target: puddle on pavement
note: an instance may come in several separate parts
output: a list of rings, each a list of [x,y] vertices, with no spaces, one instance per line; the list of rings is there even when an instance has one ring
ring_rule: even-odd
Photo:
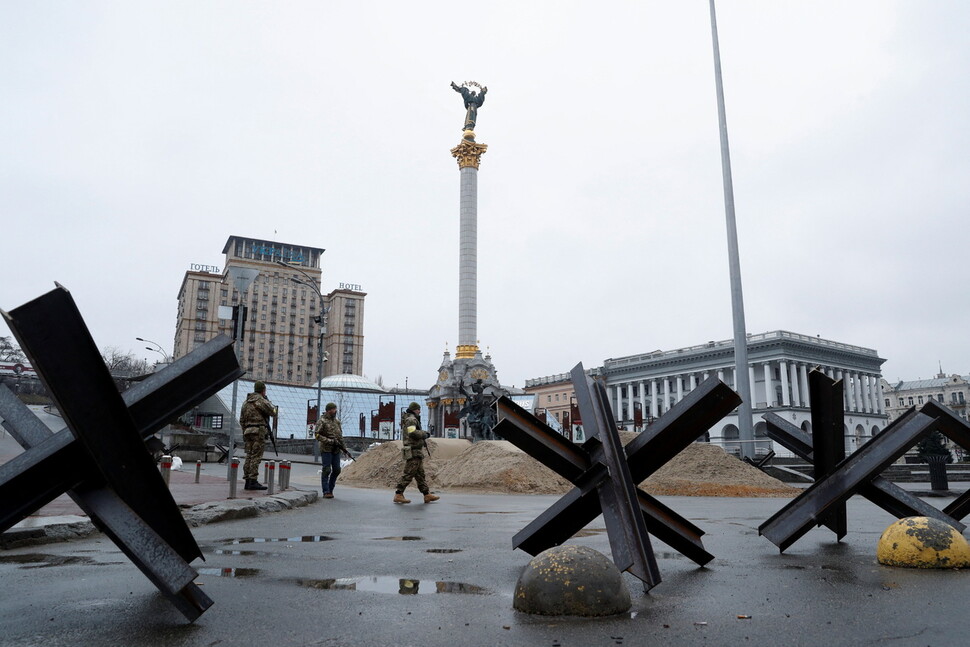
[[[313,543],[333,540],[333,537],[318,535],[311,535],[307,536],[284,538],[271,538],[249,537],[223,540],[219,543],[232,545],[260,543]]]
[[[424,552],[433,553],[443,553],[448,554],[460,552],[462,551],[462,549],[450,548],[432,548],[427,550]]]
[[[98,563],[91,557],[73,556],[65,556],[48,554],[30,553],[29,554],[11,555],[0,556],[0,563],[19,564],[25,569],[34,568],[41,568],[66,565],[90,565]]]
[[[510,511],[466,511],[464,512],[458,512],[455,514],[465,514],[470,515],[475,514],[475,515],[498,514],[513,514],[516,512]]]
[[[419,579],[397,578],[385,576],[369,576],[365,577],[325,579],[303,579],[297,580],[297,584],[304,587],[325,590],[348,590],[407,595],[417,595],[447,593],[485,595],[492,593],[488,589],[467,583],[440,581],[426,581],[422,583]]]
[[[215,549],[208,552],[217,555],[242,556],[254,556],[265,557],[270,554],[264,552],[251,550],[231,550]]]
[[[422,537],[414,536],[391,536],[389,537],[372,538],[375,540],[384,540],[407,541],[419,541],[424,539]]]
[[[235,578],[240,577],[252,577],[257,575],[261,572],[260,569],[248,568],[230,568],[197,568],[199,576],[210,576]]]

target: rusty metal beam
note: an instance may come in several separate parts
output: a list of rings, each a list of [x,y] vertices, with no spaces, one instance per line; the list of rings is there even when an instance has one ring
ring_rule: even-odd
[[[579,408],[586,425],[592,422],[597,433],[585,444],[591,448],[591,458],[608,466],[610,477],[599,489],[601,506],[609,537],[613,558],[620,570],[626,570],[643,581],[646,591],[656,585],[661,579],[643,516],[640,510],[636,490],[624,450],[608,402],[605,386],[588,378],[581,363],[572,369],[571,375]]]
[[[898,518],[913,516],[924,516],[936,518],[951,525],[961,532],[966,529],[966,525],[944,511],[929,504],[911,493],[880,476],[876,476],[867,483],[861,484],[858,489],[859,494]],[[811,462],[813,458],[811,437],[801,429],[773,413],[767,413],[762,416],[767,424],[767,435],[773,440],[786,447],[805,460]]]
[[[196,572],[186,563],[202,554],[142,442],[167,421],[242,374],[227,339],[212,342],[120,396],[69,293],[60,287],[8,313],[2,313],[70,427],[52,435],[10,392],[0,393],[0,406],[5,426],[28,451],[0,467],[0,527],[6,527],[32,505],[66,490],[99,528],[109,536],[188,619],[195,620],[213,603],[193,582]]]
[[[897,422],[892,432],[880,434],[839,464],[835,469],[812,485],[804,492],[759,527],[759,532],[783,551],[817,524],[822,522],[827,514],[851,497],[858,487],[880,473],[890,464],[901,456],[924,435],[932,430],[936,419],[921,413],[911,411]]]

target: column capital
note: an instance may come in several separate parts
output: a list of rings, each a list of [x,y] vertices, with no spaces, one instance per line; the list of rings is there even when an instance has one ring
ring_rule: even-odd
[[[479,169],[481,155],[485,153],[488,147],[486,144],[477,143],[472,141],[463,140],[461,143],[450,151],[457,161],[460,169],[469,167]]]

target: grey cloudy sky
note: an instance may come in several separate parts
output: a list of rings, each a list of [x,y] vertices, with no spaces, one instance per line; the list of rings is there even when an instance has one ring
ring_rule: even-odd
[[[390,385],[431,386],[443,351],[457,344],[458,167],[448,150],[459,142],[464,109],[448,83],[475,80],[490,88],[478,120],[478,141],[489,145],[479,175],[479,336],[507,385],[631,354],[733,337],[708,2],[379,2],[61,2],[6,0],[0,3],[0,184],[4,267],[0,307],[12,309],[61,283],[71,290],[99,347],[112,346],[154,359],[134,337],[150,338],[172,350],[179,283],[191,263],[223,265],[222,248],[229,234],[323,247],[324,292],[346,281],[366,290],[364,372]],[[938,370],[970,374],[966,251],[970,148],[970,4],[962,1],[720,1],[718,16],[748,333],[783,329],[877,349],[888,380],[928,378]]]

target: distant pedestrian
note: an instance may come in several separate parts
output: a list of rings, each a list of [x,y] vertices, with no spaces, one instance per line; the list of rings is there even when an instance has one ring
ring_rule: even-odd
[[[321,474],[321,484],[324,498],[330,499],[334,498],[333,492],[336,480],[341,471],[340,460],[341,452],[348,453],[343,439],[341,423],[337,416],[337,405],[331,402],[326,405],[324,414],[317,423],[315,430],[315,436],[318,442],[322,465]]]
[[[270,432],[269,417],[277,415],[277,408],[266,397],[266,386],[264,382],[258,380],[254,385],[254,392],[249,394],[241,409],[240,420],[245,444],[246,458],[244,465],[245,490],[265,490],[268,488],[258,482],[259,466],[263,456],[266,437]]]
[[[426,481],[423,463],[424,450],[427,446],[427,432],[421,430],[420,413],[420,405],[416,402],[412,402],[402,416],[401,428],[402,426],[403,456],[405,461],[403,474],[397,485],[393,502],[401,504],[411,503],[404,496],[404,491],[414,479],[419,490],[424,496],[424,503],[430,503],[441,498],[431,493]]]

